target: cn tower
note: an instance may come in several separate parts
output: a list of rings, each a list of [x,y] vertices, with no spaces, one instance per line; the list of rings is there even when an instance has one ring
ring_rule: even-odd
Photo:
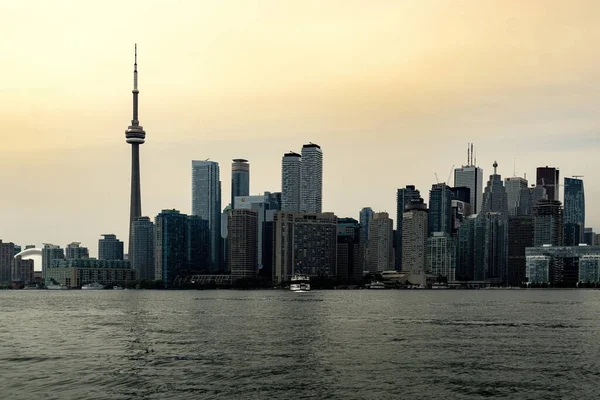
[[[145,142],[145,132],[139,123],[138,116],[138,94],[139,94],[137,82],[137,44],[135,45],[134,68],[133,103],[133,117],[130,125],[125,133],[127,143],[131,144],[132,154],[131,183],[130,215],[129,230],[128,252],[131,254],[132,238],[132,222],[137,218],[141,216],[141,199],[140,178],[139,155],[139,146]]]

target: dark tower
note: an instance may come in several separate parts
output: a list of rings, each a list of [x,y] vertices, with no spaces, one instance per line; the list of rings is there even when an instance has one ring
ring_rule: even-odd
[[[141,216],[141,199],[140,178],[139,155],[139,145],[144,143],[145,135],[143,128],[139,123],[138,116],[138,100],[137,73],[137,45],[135,45],[134,68],[134,86],[132,91],[133,95],[133,117],[130,125],[126,131],[126,142],[131,144],[132,152],[131,198],[130,203],[129,237],[128,244],[128,251],[130,251],[132,234],[132,222],[137,218]]]

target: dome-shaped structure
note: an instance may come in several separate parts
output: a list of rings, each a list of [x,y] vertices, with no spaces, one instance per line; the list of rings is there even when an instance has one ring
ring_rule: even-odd
[[[29,248],[20,252],[14,256],[15,258],[19,256],[25,260],[34,260],[34,272],[42,272],[42,249],[36,248]]]

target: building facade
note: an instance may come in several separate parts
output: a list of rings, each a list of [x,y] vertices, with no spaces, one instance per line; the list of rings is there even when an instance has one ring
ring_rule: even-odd
[[[540,200],[533,206],[533,213],[535,221],[534,234],[534,246],[538,247],[544,245],[563,246],[563,211],[561,202],[554,200]]]
[[[403,219],[403,213],[410,202],[421,198],[419,190],[413,185],[408,185],[404,188],[397,189],[396,208],[397,206],[396,223],[396,239],[394,244],[395,252],[395,270],[402,271],[402,241]]]
[[[13,258],[15,254],[15,244],[11,242],[2,242],[0,239],[0,285],[7,285],[11,283],[11,271]]]
[[[428,232],[428,210],[426,205],[422,199],[411,200],[403,214],[402,241],[402,271],[415,275],[424,275],[425,271],[426,252]]]
[[[98,252],[98,259],[105,260],[122,260],[124,257],[124,246],[123,242],[117,239],[116,235],[112,234],[103,234],[103,239],[99,239]],[[129,246],[132,246],[131,242]]]
[[[472,206],[472,210],[474,214],[481,212],[482,203],[483,177],[483,170],[480,168],[473,165],[468,165],[460,168],[456,168],[454,172],[454,187],[467,187],[470,191],[470,200],[469,202]]]
[[[484,191],[483,198],[482,212],[487,213],[491,212],[500,213],[506,218],[508,217],[508,207],[507,194],[502,181],[501,175],[497,174],[497,169],[498,165],[495,161],[493,165],[494,173],[490,177],[489,181],[488,181]]]
[[[187,216],[186,245],[187,274],[196,274],[209,273],[211,264],[210,253],[210,247],[211,239],[208,221],[198,216]]]
[[[192,163],[192,214],[208,221],[210,234],[210,256],[211,264],[209,268],[211,273],[217,273],[220,268],[221,228],[221,191],[220,172],[218,163],[213,161],[200,161],[194,160]]]
[[[360,226],[359,222],[352,218],[338,218],[337,249],[337,275],[341,282],[346,283],[351,283],[360,281],[363,275],[363,264],[362,245],[360,241],[362,227]]]
[[[600,260],[600,246],[589,246],[585,245],[573,246],[557,246],[545,245],[543,246],[526,248],[527,266],[527,279],[530,284],[548,284],[559,287],[574,287],[578,281],[583,282],[594,282],[595,271],[598,260]]]
[[[379,213],[375,213],[373,218],[370,222],[369,227],[368,256],[368,272],[375,273],[394,269],[393,233],[393,220],[389,218],[389,214],[384,212]]]
[[[187,223],[188,220],[187,215],[181,213],[177,210],[164,210],[155,217],[155,243],[156,247],[155,260],[155,279],[163,281],[166,287],[171,286],[177,275],[187,274],[187,268],[188,264],[187,259],[187,232],[188,228]]]
[[[140,280],[155,280],[155,237],[154,224],[149,217],[137,217],[132,224],[132,242],[130,243],[129,258],[132,267],[135,271]]]
[[[304,145],[302,149],[301,177],[300,196],[300,212],[309,213],[316,213],[318,214],[322,212],[323,158],[323,152],[319,145],[311,143]]]
[[[281,203],[281,210],[287,212],[300,212],[301,173],[302,163],[302,159],[300,154],[292,152],[288,152],[282,158],[282,180]]]
[[[53,280],[69,288],[78,288],[85,284],[98,283],[105,285],[117,285],[125,287],[131,283],[136,282],[138,277],[135,270],[131,268],[130,262],[125,260],[101,260],[89,259],[70,259],[62,260],[56,259],[52,261],[51,265],[47,270],[47,278]]]
[[[426,261],[427,267],[425,272],[428,274],[443,278],[449,281],[455,281],[456,259],[456,250],[453,238],[449,234],[442,232],[434,232],[427,240],[427,254]]]
[[[528,189],[528,182],[525,178],[519,177],[509,177],[504,179],[504,184],[507,197],[508,212],[508,216],[515,216],[519,215],[520,200],[523,192]]]
[[[507,222],[508,220],[504,214],[497,212],[487,212],[478,214],[475,222],[474,261],[474,280],[479,281],[487,281],[492,284],[503,285],[507,283],[508,279],[508,229]]]
[[[526,215],[524,216],[515,216],[509,217],[508,222],[508,284],[511,286],[519,286],[525,281],[526,273],[526,248],[534,246],[534,231],[535,221],[532,216]]]
[[[26,284],[34,281],[34,261],[30,259],[22,259],[21,256],[15,256],[12,261],[11,270],[11,282],[21,282]]]
[[[368,270],[368,250],[369,228],[370,222],[375,214],[371,207],[365,207],[361,209],[359,214],[360,232],[360,241],[362,248],[362,254],[363,258],[362,263],[362,267],[363,271]]]
[[[332,277],[337,275],[337,217],[332,213],[313,214],[279,212],[274,215],[274,254],[273,277],[275,282],[289,281],[295,273],[312,276],[325,276]]]
[[[242,159],[234,159],[232,163],[231,193],[231,202],[232,208],[234,204],[234,200],[236,196],[249,196],[250,192],[250,168],[248,160]]]
[[[69,259],[82,259],[89,258],[89,251],[87,247],[80,246],[81,242],[73,242],[69,244],[68,244],[66,248],[66,258]]]
[[[258,260],[257,256],[258,242],[258,213],[251,209],[238,209],[231,210],[228,216],[228,258],[231,275],[237,278],[253,278],[257,276],[258,270]]]
[[[554,167],[547,167],[538,167],[536,170],[536,185],[539,185],[545,188],[548,200],[559,201],[559,170]]]
[[[564,177],[564,244],[568,246],[574,246],[584,242],[585,216],[585,200],[583,180],[575,178],[570,178]]]
[[[435,232],[441,232],[451,236],[452,230],[452,199],[453,195],[449,186],[444,183],[438,183],[433,185],[429,193],[429,205],[428,228],[428,235],[431,236]]]
[[[42,250],[42,277],[46,279],[46,271],[51,265],[54,260],[60,260],[65,258],[64,249],[57,245],[46,243],[44,243]]]

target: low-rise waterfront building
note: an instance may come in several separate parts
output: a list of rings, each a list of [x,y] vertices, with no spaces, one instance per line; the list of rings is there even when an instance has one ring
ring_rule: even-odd
[[[554,286],[561,286],[574,287],[577,282],[597,282],[591,279],[597,279],[597,269],[600,264],[600,246],[589,246],[585,245],[573,246],[557,246],[545,245],[538,247],[531,247],[526,249],[526,264],[527,282],[531,284],[551,284]]]
[[[46,278],[55,280],[60,284],[72,288],[78,288],[85,284],[96,282],[105,285],[117,285],[124,286],[137,280],[137,275],[136,270],[132,269],[130,261],[122,260],[102,260],[87,258],[89,259],[79,259],[53,260],[51,265],[46,271]]]

